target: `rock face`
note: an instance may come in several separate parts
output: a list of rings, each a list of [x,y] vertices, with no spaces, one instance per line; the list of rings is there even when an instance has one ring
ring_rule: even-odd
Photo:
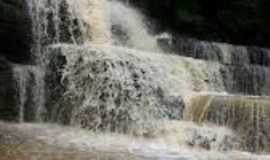
[[[154,127],[156,120],[165,119],[181,119],[184,105],[181,97],[170,94],[159,81],[155,79],[155,67],[147,64],[145,59],[134,56],[124,56],[130,52],[117,49],[109,48],[104,49],[87,46],[63,45],[51,49],[53,55],[63,55],[66,60],[61,61],[61,58],[53,58],[60,61],[55,61],[58,65],[64,62],[64,69],[60,69],[60,79],[59,75],[50,76],[50,78],[55,77],[53,81],[48,81],[48,86],[55,84],[59,84],[61,78],[63,87],[65,90],[65,96],[60,98],[56,97],[50,97],[55,102],[54,106],[49,109],[52,114],[52,121],[68,124],[74,124],[89,129],[94,130],[98,129],[124,133],[138,131]]]
[[[19,114],[19,109],[15,107],[16,105],[16,84],[13,82],[15,82],[13,78],[12,67],[10,63],[5,59],[1,57],[0,58],[0,119],[2,120],[6,120],[11,121],[18,120]]]
[[[58,49],[52,50],[51,48],[51,53],[46,57],[50,60],[48,60],[47,69],[45,75],[45,81],[46,87],[45,92],[46,100],[45,105],[48,112],[46,119],[46,120],[53,121],[60,121],[56,119],[60,118],[59,117],[54,115],[61,111],[58,110],[60,101],[62,101],[64,97],[62,96],[64,95],[66,91],[66,87],[62,81],[62,72],[66,63],[66,59],[64,55],[60,52],[62,51]],[[67,123],[66,121],[62,121],[62,123]]]
[[[239,94],[240,93],[246,95],[269,95],[269,89],[270,81],[269,77],[270,73],[269,67],[256,66],[250,65],[244,65],[242,66],[223,66],[223,67],[220,71],[222,75],[224,83],[225,89],[226,87],[227,92],[235,94]]]
[[[269,97],[255,97],[250,96],[250,97],[230,95],[208,95],[200,95],[192,97],[191,104],[185,114],[185,118],[188,120],[192,120],[201,124],[205,122],[210,122],[216,124],[220,126],[226,126],[232,128],[241,138],[241,149],[253,152],[269,152],[270,140],[269,142],[270,121],[269,117],[270,109]]]
[[[241,46],[228,44],[224,43],[220,43],[205,41],[200,41],[196,39],[177,37],[172,38],[169,37],[165,38],[160,38],[159,43],[162,48],[167,51],[181,56],[202,60],[208,63],[216,63],[220,67],[216,70],[222,78],[222,82],[224,86],[225,91],[229,93],[237,94],[252,95],[269,95],[268,87],[270,83],[269,74],[270,76],[270,50],[266,48],[262,48],[254,46]]]
[[[13,69],[14,65],[11,63],[29,63],[31,55],[30,49],[31,43],[31,23],[30,18],[28,15],[28,10],[26,4],[24,0],[1,0],[0,3],[0,66],[0,119],[4,120],[13,121],[19,121],[19,114],[18,102],[19,97],[18,92],[18,84],[17,84],[13,73]]]
[[[192,38],[176,37],[178,36],[172,37],[168,34],[167,37],[158,39],[160,45],[165,51],[174,53],[181,56],[192,57],[192,58],[218,62],[225,65],[233,65],[237,66],[246,65],[252,65],[269,66],[270,60],[270,49],[253,46],[249,46],[233,45],[226,43],[220,43],[208,41],[201,41],[197,39]]]
[[[43,73],[41,69],[37,67],[29,65],[23,65],[15,64],[9,61],[2,57],[0,57],[0,112],[0,119],[7,121],[33,121],[38,120],[36,114],[39,107],[43,105],[42,92],[42,88],[39,87],[42,82],[42,75]]]
[[[31,36],[31,23],[30,16],[28,16],[28,10],[26,4],[24,0],[2,0],[0,3],[0,38],[1,36],[0,43],[1,43],[0,50],[0,54],[5,56],[8,59],[15,62],[29,62],[31,55],[30,56]]]
[[[1,113],[0,119],[16,121],[35,121],[38,115],[36,115],[37,111],[45,105],[49,106],[53,106],[57,98],[64,94],[62,90],[56,89],[61,87],[60,81],[61,77],[56,70],[63,63],[61,59],[58,62],[58,57],[47,57],[43,59],[41,57],[46,57],[46,46],[52,43],[61,42],[72,43],[72,39],[77,43],[81,43],[78,23],[76,18],[73,18],[70,14],[66,1],[53,1],[56,5],[48,10],[44,10],[46,5],[50,5],[52,1],[44,1],[40,2],[35,0],[31,1],[25,0],[2,0],[0,3],[0,39],[1,77],[0,84],[1,88],[0,105],[1,110],[7,110],[2,112]],[[44,81],[48,82],[46,88],[47,100],[45,103],[45,98],[43,90],[45,87]],[[48,69],[46,73],[46,78],[44,78],[45,74],[43,66],[47,65]],[[55,17],[59,17],[59,19],[55,20]],[[47,115],[45,119],[50,119]],[[49,64],[45,63],[50,60]],[[44,2],[44,6],[40,5]],[[59,33],[59,37],[55,35]],[[56,81],[60,83],[52,83]],[[41,62],[38,64],[35,62]],[[47,108],[49,111],[50,107]]]

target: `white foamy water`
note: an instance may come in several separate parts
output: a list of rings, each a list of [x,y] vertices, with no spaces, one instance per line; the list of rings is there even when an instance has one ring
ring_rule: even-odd
[[[86,39],[88,43],[90,42],[99,44],[110,43],[111,43],[111,35],[110,28],[111,26],[109,20],[110,22],[109,13],[109,6],[107,1],[105,0],[79,0],[81,1],[73,0],[68,0],[68,3],[73,10],[77,13],[76,18],[80,20],[83,25],[81,28],[83,33],[83,36],[87,36]]]
[[[68,118],[72,124],[91,129],[103,127],[107,128],[116,128],[112,130],[130,130],[139,130],[155,126],[155,119],[168,119],[170,116],[166,113],[170,112],[179,119],[183,108],[181,103],[182,97],[185,98],[193,92],[208,91],[223,91],[222,79],[214,76],[219,75],[219,65],[216,63],[207,63],[204,61],[152,52],[145,52],[118,46],[98,45],[91,44],[82,46],[62,44],[51,46],[52,51],[56,50],[65,56],[67,63],[63,71],[62,82],[66,83],[66,99],[63,103],[68,104],[69,108],[64,108],[63,106],[59,106],[63,112],[59,114],[58,120],[61,120],[66,111],[70,115]],[[200,66],[199,68],[194,66]]]
[[[127,42],[125,42],[128,47],[132,48],[146,51],[159,52],[161,51],[157,43],[155,36],[151,35],[148,30],[146,23],[145,25],[146,20],[142,14],[130,6],[129,5],[125,5],[122,3],[114,0],[109,2],[111,3],[109,4],[110,8],[111,25],[115,26],[117,29],[122,30],[123,34],[126,34],[127,38]],[[115,35],[118,36],[122,36],[120,35]]]
[[[17,131],[10,135],[24,138],[24,140],[20,146],[42,142],[44,147],[47,145],[53,147],[59,147],[63,149],[72,149],[74,154],[82,152],[91,154],[98,151],[100,159],[104,159],[102,155],[109,153],[113,158],[113,155],[124,154],[132,155],[130,159],[136,159],[149,160],[153,159],[170,160],[182,159],[189,160],[228,160],[232,159],[251,160],[268,160],[270,157],[265,155],[253,155],[248,153],[232,151],[219,152],[214,149],[210,151],[205,150],[199,147],[191,148],[183,145],[182,142],[191,141],[190,133],[204,130],[210,133],[217,133],[218,137],[227,133],[232,134],[228,130],[216,127],[212,126],[210,128],[206,127],[202,128],[191,123],[175,122],[171,122],[178,127],[173,126],[173,128],[160,128],[161,132],[151,139],[147,138],[141,138],[124,135],[109,133],[95,133],[79,129],[80,128],[63,127],[47,124],[40,125],[34,124],[25,124],[15,125],[3,123],[0,123],[2,133],[5,133],[5,128],[10,131]],[[179,141],[169,141],[166,139],[166,135],[174,134],[175,129],[181,130],[181,137],[186,137]],[[39,157],[42,157],[42,150]],[[55,154],[52,150],[50,154]],[[221,129],[222,132],[217,131]]]

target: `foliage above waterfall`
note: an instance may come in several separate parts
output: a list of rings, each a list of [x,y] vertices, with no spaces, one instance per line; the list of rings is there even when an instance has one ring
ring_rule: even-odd
[[[161,24],[161,28],[165,28],[170,29],[177,33],[183,34],[188,36],[197,37],[203,39],[218,41],[224,41],[241,44],[248,44],[269,46],[270,42],[269,38],[270,33],[269,29],[270,25],[270,0],[218,0],[220,1],[212,0],[169,0],[163,1],[149,0],[129,0],[144,9],[147,13]]]

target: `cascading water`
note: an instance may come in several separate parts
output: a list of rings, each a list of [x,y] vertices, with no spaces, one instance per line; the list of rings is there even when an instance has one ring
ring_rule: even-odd
[[[19,99],[18,101],[19,115],[19,120],[20,122],[29,121],[35,121],[39,122],[43,121],[43,117],[46,113],[45,107],[44,79],[44,72],[39,67],[35,66],[31,66],[15,65],[13,68],[13,72],[17,87],[18,91],[17,91]]]
[[[164,54],[156,36],[152,36],[144,22],[144,17],[137,11],[129,6],[117,1],[101,0],[28,0],[29,11],[32,19],[33,45],[32,49],[33,59],[33,65],[14,65],[13,71],[17,86],[18,94],[19,121],[49,122],[70,125],[74,128],[69,130],[47,126],[42,129],[36,126],[26,126],[28,134],[45,143],[63,147],[75,143],[78,150],[82,149],[87,150],[96,147],[101,150],[115,149],[113,143],[126,147],[128,152],[144,159],[152,158],[169,160],[178,158],[190,160],[225,159],[259,159],[266,160],[266,158],[241,152],[241,150],[262,153],[269,152],[270,137],[266,135],[269,130],[268,97],[241,97],[229,94],[246,94],[269,95],[270,91],[265,87],[270,86],[269,71],[266,63],[255,63],[254,57],[250,56],[247,48],[214,43],[181,41],[180,50],[185,57],[173,54]],[[127,138],[122,135],[109,133],[109,140],[100,145],[94,140],[88,143],[89,139],[100,136],[99,132],[131,133],[127,136],[139,136],[130,143],[124,142],[118,142],[112,137],[117,135],[121,140]],[[94,135],[88,135],[74,132],[75,127],[86,128],[90,130],[99,131]],[[247,124],[242,118],[239,126],[235,126],[241,113],[248,119]],[[244,84],[241,71],[248,71],[248,80]],[[253,124],[248,133],[243,131],[249,124]],[[242,64],[235,59],[245,59]],[[197,122],[199,126],[190,122],[184,120]],[[13,126],[18,130],[23,130],[18,126]],[[253,63],[257,66],[246,66]],[[240,150],[234,154],[233,150]],[[253,146],[249,145],[254,140]]]
[[[145,20],[144,17],[138,12],[134,9],[130,7],[124,5],[123,3],[115,1],[111,1],[110,3],[109,1],[110,10],[111,22],[113,35],[114,40],[116,44],[125,45],[131,48],[133,48],[148,51],[156,52],[160,52],[161,51],[154,36],[149,33],[145,23],[144,24]]]
[[[244,143],[243,149],[254,151],[269,152],[269,144],[268,142],[269,136],[267,133],[270,127],[269,124],[269,118],[268,116],[270,111],[269,108],[269,97],[263,97],[253,96],[245,97],[241,96],[219,95],[198,95],[193,97],[192,102],[189,108],[186,112],[185,119],[195,121],[201,124],[206,121],[211,122],[217,124],[221,126],[227,126],[237,131]]]

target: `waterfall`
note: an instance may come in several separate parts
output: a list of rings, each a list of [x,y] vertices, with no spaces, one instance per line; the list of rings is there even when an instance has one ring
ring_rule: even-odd
[[[13,75],[16,82],[18,96],[19,100],[18,99],[19,117],[19,121],[22,122],[27,121],[31,121],[42,122],[45,117],[42,117],[46,114],[45,105],[45,99],[44,94],[45,96],[44,81],[44,72],[40,67],[36,66],[31,66],[15,65],[13,68]]]
[[[268,134],[270,130],[269,102],[270,89],[269,50],[220,43],[208,42],[181,38],[174,41],[173,36],[155,35],[147,23],[147,18],[134,7],[115,0],[27,0],[29,11],[32,21],[32,63],[27,65],[13,64],[13,76],[15,80],[18,100],[17,104],[19,122],[33,122],[54,123],[91,130],[97,134],[101,132],[123,134],[135,137],[143,137],[142,144],[131,146],[131,152],[135,154],[138,149],[143,155],[153,155],[161,150],[170,150],[172,146],[178,151],[184,148],[197,158],[205,154],[206,160],[210,151],[221,153],[232,151],[241,151],[263,153],[270,152],[270,143]],[[50,142],[60,143],[59,145],[66,145],[65,140],[74,143],[68,136],[53,135],[59,133],[57,129],[48,127],[48,134],[54,138]],[[174,152],[162,153],[157,157],[171,156]],[[152,138],[155,149],[147,147],[152,145],[147,138]],[[200,154],[195,154],[191,148],[199,150]],[[41,133],[37,133],[36,137],[46,137]],[[144,148],[154,152],[150,153],[143,152]],[[77,141],[81,143],[88,140],[82,139]],[[80,138],[75,132],[69,133]],[[256,57],[255,53],[259,53],[261,58]],[[165,148],[156,147],[164,144]]]
[[[14,72],[14,76],[18,84],[19,102],[19,121],[22,122],[24,121],[24,107],[26,99],[26,86],[28,78],[26,75],[28,74],[24,72],[24,71],[19,68],[14,68],[16,69],[12,72]]]
[[[110,28],[107,20],[102,19],[108,17],[103,13],[104,9],[105,1],[96,0],[85,0],[80,2],[73,0],[62,0],[58,1],[54,0],[28,0],[29,15],[31,15],[32,23],[32,33],[33,37],[32,54],[32,66],[15,65],[13,73],[17,84],[18,94],[19,100],[18,104],[20,111],[19,121],[30,121],[28,120],[42,121],[51,116],[44,114],[48,107],[46,107],[46,92],[48,92],[46,88],[45,80],[48,73],[48,66],[50,63],[50,54],[48,48],[51,45],[62,43],[80,44],[87,43],[90,41],[94,43],[110,43]],[[32,112],[34,113],[28,113],[36,118],[27,118],[26,112]],[[31,104],[27,101],[33,101]],[[31,106],[30,108],[26,108],[26,106]]]
[[[262,151],[269,152],[269,145],[268,141],[269,137],[267,133],[269,128],[269,120],[270,120],[268,116],[270,111],[269,108],[269,97],[249,96],[250,97],[239,96],[202,94],[193,96],[192,103],[185,112],[185,120],[191,120],[197,122],[201,124],[206,121],[214,123],[220,126],[226,126],[232,128],[237,131],[241,138],[246,143],[243,148],[253,151]]]
[[[154,51],[160,51],[157,45],[156,38],[150,34],[143,20],[143,16],[134,9],[121,3],[116,1],[96,0],[83,0],[79,1],[71,0],[54,1],[46,0],[42,0],[36,1],[32,0],[28,2],[30,14],[32,18],[33,34],[34,42],[32,52],[35,65],[45,70],[43,81],[40,85],[44,84],[45,90],[47,101],[52,99],[57,102],[48,104],[53,106],[43,106],[43,110],[47,110],[47,120],[83,126],[91,129],[96,128],[107,128],[115,130],[124,130],[132,120],[139,126],[148,126],[147,123],[151,123],[153,117],[169,116],[161,112],[167,112],[167,106],[162,109],[157,108],[158,103],[174,103],[181,108],[181,98],[174,94],[165,96],[172,97],[170,102],[157,93],[159,84],[153,86],[143,79],[146,73],[143,66],[148,67],[145,64],[137,69],[133,68],[134,64],[128,64],[124,58],[129,58],[124,55],[129,50],[124,47],[131,47],[135,49]],[[105,74],[98,79],[98,77],[93,77],[98,82],[107,81],[114,87],[103,89],[105,84],[97,84],[91,88],[87,87],[91,82],[91,74],[94,74],[90,67],[85,68],[92,63],[99,70],[107,69],[107,63],[112,63],[112,68]],[[55,71],[50,68],[53,61],[57,62],[59,60],[52,54],[58,54],[64,58],[66,63],[59,72],[61,77],[61,82],[49,77]],[[45,86],[54,86],[54,82],[59,84],[64,83],[65,96],[60,100],[49,95],[53,93],[54,88],[49,88]],[[119,47],[111,46],[113,43],[120,44],[120,38],[110,34],[113,28],[122,32],[128,37],[128,44]],[[105,52],[104,64],[98,62]],[[149,109],[144,111],[143,106],[149,103]],[[123,57],[119,57],[115,52],[123,52]],[[155,106],[156,108],[155,113],[151,113],[150,109]],[[98,52],[100,58],[96,58],[94,52]],[[108,56],[112,62],[107,62],[105,56]],[[108,94],[112,94],[111,98],[107,100]],[[60,49],[58,53],[55,50],[56,46]],[[125,95],[133,92],[134,95]],[[119,64],[119,68],[113,68]],[[125,67],[131,68],[126,71]],[[21,86],[23,92],[25,87]],[[180,113],[179,115],[173,117],[181,117]],[[124,118],[123,122],[119,121]],[[144,41],[140,38],[144,37]],[[122,74],[120,70],[124,70]],[[115,107],[112,103],[116,103]],[[129,110],[127,106],[131,106]]]
[[[111,24],[113,28],[112,32],[114,36],[114,40],[116,44],[119,43],[123,45],[127,45],[128,47],[143,50],[155,52],[159,52],[161,51],[154,36],[150,34],[146,24],[145,25],[145,20],[146,20],[144,16],[136,10],[130,6],[129,6],[117,1],[111,1],[109,5],[110,7]]]

